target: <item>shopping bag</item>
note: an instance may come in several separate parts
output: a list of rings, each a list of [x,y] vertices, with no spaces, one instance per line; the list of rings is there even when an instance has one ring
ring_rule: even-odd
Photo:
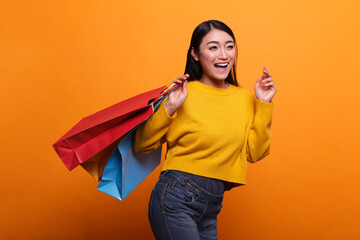
[[[106,164],[112,153],[115,149],[122,138],[120,138],[110,145],[102,150],[86,161],[80,164],[80,166],[84,168],[96,181],[99,181],[101,177],[104,170]],[[177,88],[177,84],[173,84],[168,87],[164,89],[160,96],[160,97],[153,101],[154,109],[156,109],[159,105],[170,92],[176,88]]]
[[[107,162],[97,189],[120,200],[124,200],[128,195],[131,192],[160,164],[162,147],[161,145],[156,150],[146,154],[134,152],[132,148],[132,138],[134,130],[133,130],[124,137],[116,148]]]
[[[117,146],[120,140],[121,139],[117,140],[113,143],[86,161],[80,164],[81,167],[86,171],[97,181],[99,181],[101,177],[104,170],[106,164],[108,160]]]
[[[86,161],[109,146],[154,113],[153,104],[155,100],[161,98],[164,94],[164,86],[150,91],[146,92],[116,104],[84,118],[79,122],[54,144],[53,147],[67,168],[71,170],[80,164]]]
[[[97,189],[120,200],[124,200],[126,196],[134,190],[161,162],[161,158],[162,144],[156,150],[146,154],[135,152],[132,147],[132,138],[136,127],[122,139],[120,141],[118,145],[107,162]],[[154,107],[155,111],[168,94],[180,85],[170,85],[170,87],[161,98],[154,103]]]

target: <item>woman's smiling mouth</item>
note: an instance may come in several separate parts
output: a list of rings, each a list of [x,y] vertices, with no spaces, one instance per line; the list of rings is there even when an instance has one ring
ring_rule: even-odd
[[[222,72],[226,70],[228,65],[229,65],[228,61],[227,63],[218,63],[214,64],[214,65],[217,70]]]

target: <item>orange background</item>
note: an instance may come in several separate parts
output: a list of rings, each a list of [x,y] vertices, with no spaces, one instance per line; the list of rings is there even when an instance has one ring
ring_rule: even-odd
[[[159,168],[122,202],[96,190],[97,184],[80,166],[70,173],[50,146],[83,117],[142,92],[168,84],[174,78],[183,74],[187,50],[192,31],[200,22],[210,19],[220,19],[232,28],[237,38],[239,50],[238,79],[242,86],[253,90],[254,83],[261,74],[262,67],[266,64],[273,76],[277,89],[272,130],[273,138],[270,156],[248,169],[248,184],[226,193],[222,210],[218,219],[219,239],[281,240],[286,239],[360,239],[359,114],[359,1],[355,0],[314,0],[196,1],[69,1],[0,1],[0,75],[1,129],[0,140],[1,158],[0,239],[153,239],[147,217],[148,198],[159,174]]]

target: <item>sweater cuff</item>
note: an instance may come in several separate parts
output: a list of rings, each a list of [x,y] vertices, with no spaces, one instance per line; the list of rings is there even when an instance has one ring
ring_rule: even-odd
[[[263,116],[267,116],[272,117],[273,108],[274,104],[272,101],[269,103],[261,101],[256,99],[255,106],[255,113],[257,114],[261,114]]]
[[[160,114],[164,116],[169,120],[174,120],[172,119],[176,118],[177,114],[177,111],[176,111],[170,116],[167,112],[165,105],[165,100],[167,100],[166,98],[161,104],[160,109],[159,107],[159,111],[163,112]]]

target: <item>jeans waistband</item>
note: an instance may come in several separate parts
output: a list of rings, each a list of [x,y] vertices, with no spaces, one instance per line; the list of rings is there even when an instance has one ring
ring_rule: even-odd
[[[176,171],[170,170],[166,170],[161,173],[160,178],[161,179],[163,179],[169,177],[177,180],[183,186],[190,190],[191,190],[201,197],[209,201],[215,202],[219,202],[223,201],[224,193],[220,194],[221,195],[214,194],[204,189],[187,177]]]

